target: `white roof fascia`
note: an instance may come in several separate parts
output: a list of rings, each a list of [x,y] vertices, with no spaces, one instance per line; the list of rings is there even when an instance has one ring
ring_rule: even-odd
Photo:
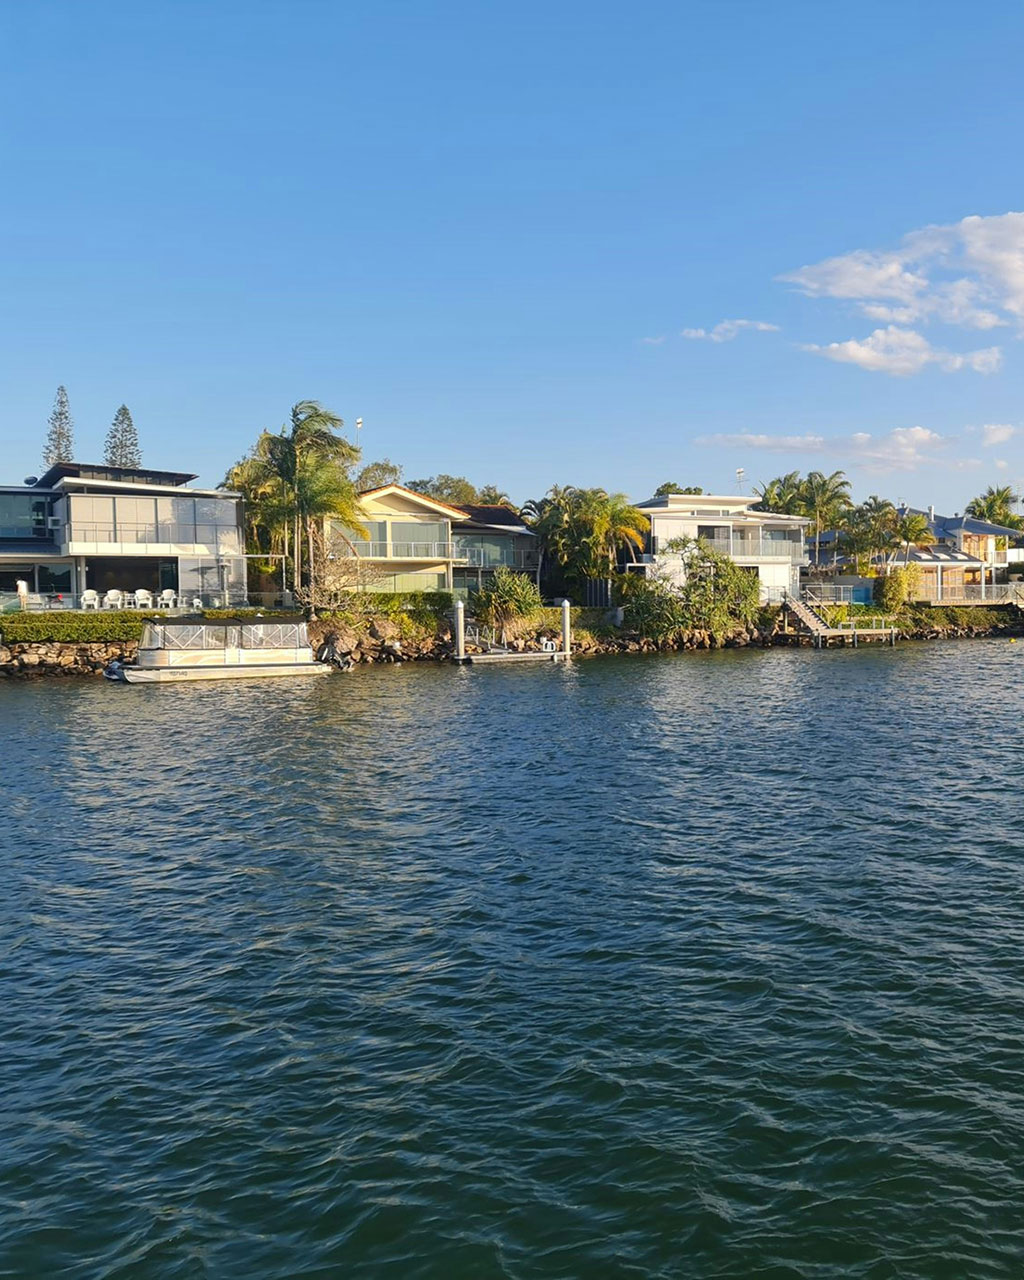
[[[100,486],[104,489],[113,489],[118,491],[152,493],[182,496],[202,496],[235,499],[242,498],[242,493],[219,489],[199,489],[187,486],[158,485],[140,482],[121,482],[70,477],[63,477],[55,482],[54,490],[40,490],[40,492],[57,492],[59,488],[68,486],[77,487]]]

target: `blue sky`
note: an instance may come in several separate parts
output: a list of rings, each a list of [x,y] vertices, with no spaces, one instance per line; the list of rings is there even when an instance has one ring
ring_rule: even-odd
[[[642,498],[665,479],[731,492],[740,466],[747,486],[789,469],[846,469],[859,496],[874,492],[956,510],[989,483],[1024,483],[1024,218],[1019,166],[1024,110],[1018,87],[1024,12],[1014,5],[757,3],[444,3],[293,0],[9,3],[0,7],[3,204],[0,433],[6,481],[34,472],[57,383],[69,389],[79,458],[96,458],[117,405],[131,406],[149,465],[192,469],[215,482],[263,428],[280,426],[294,400],[316,397],[362,428],[366,457],[391,456],[410,478],[445,470],[501,485],[520,501],[556,483],[599,484]]]

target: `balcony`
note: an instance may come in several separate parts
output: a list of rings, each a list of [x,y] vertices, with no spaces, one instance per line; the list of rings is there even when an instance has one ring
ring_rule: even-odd
[[[207,554],[239,554],[241,550],[240,531],[233,525],[193,524],[170,523],[164,524],[133,524],[119,521],[115,523],[75,523],[64,526],[57,536],[69,554],[138,555],[143,553],[177,555],[182,548]]]
[[[736,560],[750,559],[755,560],[780,560],[792,563],[805,563],[806,555],[802,540],[778,539],[734,535],[730,537],[701,538],[701,541],[712,550]],[[661,552],[660,556],[679,553],[667,553]]]
[[[423,542],[401,541],[397,542],[352,540],[352,545],[336,539],[332,548],[335,555],[351,555],[353,547],[356,555],[361,558],[375,559],[432,561],[441,561],[457,558],[453,542]]]
[[[536,568],[538,557],[537,550],[516,549],[509,547],[498,549],[491,547],[475,547],[465,545],[456,541],[456,560],[475,568],[491,569],[501,567],[505,567],[523,570],[532,570]]]

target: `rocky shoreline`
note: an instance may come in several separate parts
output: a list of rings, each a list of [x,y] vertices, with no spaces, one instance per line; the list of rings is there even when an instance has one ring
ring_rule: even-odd
[[[379,618],[358,629],[329,619],[310,623],[310,639],[316,649],[328,635],[333,636],[336,649],[360,664],[397,663],[412,661],[452,661],[455,647],[449,626],[441,622],[434,634],[403,635],[403,628],[391,619]],[[0,645],[0,677],[71,675],[99,675],[113,659],[134,662],[138,647],[137,640],[102,642],[14,642]],[[658,641],[626,632],[597,636],[584,630],[574,637],[573,653],[581,656],[712,650],[735,648],[768,648],[793,643],[793,637],[784,637],[772,627],[749,626],[718,636],[706,631],[695,630],[669,640]],[[901,641],[1024,636],[1024,622],[1008,618],[1005,625],[985,626],[921,627],[899,633]],[[511,639],[507,647],[514,652],[542,652],[542,639],[558,637],[548,630]],[[468,643],[467,654],[481,651]]]

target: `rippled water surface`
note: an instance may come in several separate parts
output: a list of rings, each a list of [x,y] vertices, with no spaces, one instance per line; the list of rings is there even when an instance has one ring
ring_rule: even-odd
[[[0,684],[2,853],[0,857],[0,1277],[1018,1277],[1024,1274],[1024,858],[1020,830],[1024,646],[994,641],[853,652],[730,653],[465,669],[426,666],[366,670],[321,681],[145,688],[66,680]]]

